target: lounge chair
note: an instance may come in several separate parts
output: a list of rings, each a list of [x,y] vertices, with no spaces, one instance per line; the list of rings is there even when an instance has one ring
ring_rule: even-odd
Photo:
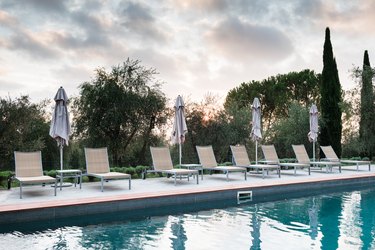
[[[20,199],[22,199],[22,189],[23,185],[27,184],[29,185],[50,183],[54,183],[54,195],[56,196],[57,179],[49,176],[45,176],[43,173],[41,151],[33,152],[20,152],[14,151],[15,161],[15,179],[19,181],[20,185]]]
[[[103,193],[103,187],[104,181],[110,180],[127,179],[129,180],[129,191],[131,188],[131,175],[123,173],[115,172],[110,172],[109,162],[108,157],[107,148],[84,148],[85,154],[87,173],[88,176],[92,176],[101,179],[101,190]]]
[[[246,175],[247,169],[243,167],[231,166],[218,166],[216,161],[212,147],[213,146],[196,146],[200,163],[202,166],[203,170],[218,171],[220,171],[227,175],[226,176],[227,181],[229,181],[229,172],[243,172],[244,174],[245,180],[247,180],[247,176]]]
[[[293,167],[294,169],[294,175],[296,175],[297,168],[298,169],[308,168],[308,173],[310,176],[310,164],[308,163],[280,163],[279,159],[276,152],[274,145],[262,145],[262,151],[265,158],[265,160],[261,161],[267,164],[275,164],[280,166],[281,167]]]
[[[337,162],[323,161],[310,161],[310,159],[308,155],[304,145],[292,145],[293,149],[297,159],[298,163],[302,163],[309,164],[315,166],[317,166],[321,168],[323,167],[327,168],[326,169],[327,174],[329,169],[332,172],[333,167],[339,167],[339,171],[341,174],[341,164]]]
[[[280,179],[280,166],[278,165],[258,164],[251,164],[246,150],[245,146],[241,145],[235,146],[231,145],[230,147],[232,152],[234,163],[236,166],[240,167],[244,167],[248,169],[261,170],[262,170],[262,176],[264,179],[266,171],[267,175],[270,170],[276,170],[278,174],[278,175]]]
[[[163,173],[169,175],[173,175],[174,177],[174,183],[176,186],[176,182],[177,176],[181,177],[183,176],[187,177],[188,181],[191,175],[195,175],[197,184],[199,184],[199,172],[198,170],[188,169],[177,169],[173,168],[173,165],[170,153],[168,148],[166,147],[150,147],[153,165],[153,170],[146,172],[156,172]]]
[[[338,162],[344,164],[355,164],[356,166],[357,171],[359,170],[359,166],[362,165],[368,165],[368,168],[370,172],[371,170],[371,161],[357,160],[343,160],[339,159],[332,147],[333,146],[321,146],[321,150],[322,149],[325,156],[326,156],[325,160],[333,162]]]

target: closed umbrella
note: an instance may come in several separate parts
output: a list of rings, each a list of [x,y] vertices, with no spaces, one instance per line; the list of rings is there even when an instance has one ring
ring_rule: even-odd
[[[316,105],[314,104],[313,104],[310,109],[309,116],[310,126],[310,130],[308,134],[309,141],[312,142],[313,142],[313,161],[315,161],[315,144],[317,140],[318,136],[318,110]]]
[[[181,144],[184,143],[185,139],[185,134],[188,132],[185,118],[184,107],[184,103],[182,98],[179,94],[178,96],[174,107],[175,109],[175,113],[174,124],[172,134],[172,142],[176,144],[178,143],[179,145],[179,163],[181,166],[182,152],[182,148]]]
[[[63,87],[60,87],[56,94],[54,98],[55,102],[55,106],[53,114],[49,133],[51,137],[52,137],[56,140],[58,145],[60,149],[60,169],[63,170],[63,149],[64,145],[68,145],[69,138],[70,132],[70,126],[69,115],[67,107],[67,103],[68,99],[67,95]]]
[[[256,164],[258,163],[257,158],[258,141],[262,138],[261,129],[261,105],[259,100],[256,96],[253,101],[252,108],[252,125],[251,136],[252,140],[256,142],[255,152],[256,158]]]

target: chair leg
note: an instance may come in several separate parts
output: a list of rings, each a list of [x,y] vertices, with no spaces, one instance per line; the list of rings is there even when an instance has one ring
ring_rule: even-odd
[[[226,178],[228,182],[229,180],[229,171],[226,172]]]
[[[129,178],[129,190],[131,190],[131,178]]]
[[[22,182],[20,182],[20,199],[22,199]]]
[[[198,172],[196,174],[197,184],[199,184],[199,169]]]
[[[103,192],[103,186],[104,182],[103,184],[104,181],[102,177],[101,179],[101,192]]]
[[[57,183],[57,179],[55,179],[54,190],[54,196],[56,196],[56,191]]]
[[[244,173],[245,177],[245,180],[247,180],[247,171],[245,169]]]
[[[178,175],[174,174],[174,185],[176,185],[176,180],[177,176]]]

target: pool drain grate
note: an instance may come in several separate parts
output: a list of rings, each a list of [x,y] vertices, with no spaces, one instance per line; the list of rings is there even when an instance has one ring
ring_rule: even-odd
[[[238,191],[237,194],[237,202],[238,204],[252,201],[252,191]]]

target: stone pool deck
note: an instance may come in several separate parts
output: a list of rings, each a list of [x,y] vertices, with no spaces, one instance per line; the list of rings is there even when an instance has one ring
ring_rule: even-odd
[[[271,173],[263,179],[261,174],[248,173],[246,181],[241,173],[231,173],[227,182],[224,174],[204,175],[203,181],[199,176],[199,186],[192,177],[189,182],[185,179],[179,180],[175,186],[172,178],[152,178],[132,180],[132,189],[128,190],[128,180],[111,181],[104,184],[104,192],[100,192],[100,182],[83,183],[81,189],[77,186],[58,188],[56,197],[51,186],[24,186],[23,191],[23,199],[19,199],[19,188],[13,188],[9,190],[0,190],[0,224],[7,224],[29,222],[37,220],[50,220],[61,219],[76,216],[90,216],[101,213],[114,213],[118,212],[125,213],[130,211],[150,209],[187,204],[191,205],[218,200],[230,199],[236,201],[240,191],[250,195],[253,202],[267,201],[267,197],[280,197],[293,194],[306,195],[313,193],[331,192],[339,188],[358,188],[375,184],[375,167],[373,164],[369,172],[367,166],[361,166],[358,172],[354,166],[344,166],[341,174],[335,168],[332,173],[327,173],[323,170],[313,169],[310,176],[305,170],[298,170],[296,177],[291,170],[282,170],[280,179],[275,173]]]

